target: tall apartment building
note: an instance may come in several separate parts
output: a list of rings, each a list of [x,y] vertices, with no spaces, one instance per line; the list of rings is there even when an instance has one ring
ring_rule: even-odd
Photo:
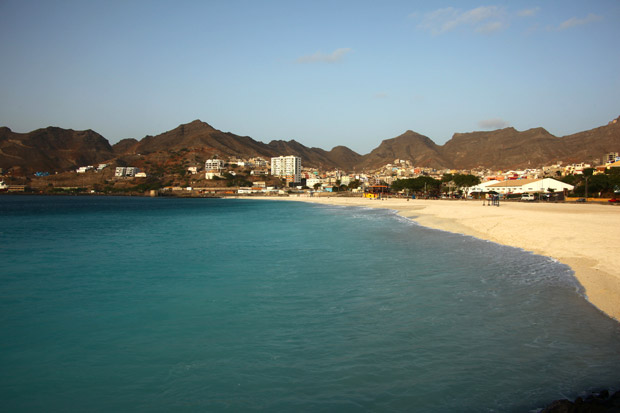
[[[617,152],[612,152],[605,154],[605,155],[604,159],[605,163],[615,163],[619,157],[619,153]]]
[[[296,156],[283,156],[271,158],[271,175],[285,178],[287,182],[301,182],[301,158]]]

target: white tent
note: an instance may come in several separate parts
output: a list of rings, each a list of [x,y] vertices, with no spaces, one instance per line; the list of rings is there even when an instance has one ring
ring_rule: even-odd
[[[530,179],[508,180],[487,186],[488,190],[496,191],[502,194],[542,193],[557,192],[572,191],[575,186],[550,178],[546,178],[542,179]]]

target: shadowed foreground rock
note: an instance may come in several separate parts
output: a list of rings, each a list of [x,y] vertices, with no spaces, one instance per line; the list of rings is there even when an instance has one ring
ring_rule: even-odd
[[[543,409],[541,413],[620,413],[620,391],[615,392],[610,398],[609,392],[606,389],[598,393],[594,393],[584,399],[580,397],[573,402],[566,400],[559,400],[555,401],[545,408]]]

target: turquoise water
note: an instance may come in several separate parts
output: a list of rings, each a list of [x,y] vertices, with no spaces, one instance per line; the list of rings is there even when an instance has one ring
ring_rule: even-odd
[[[556,398],[573,397],[591,389],[620,387],[620,325],[587,303],[569,268],[544,257],[463,236],[422,228],[387,211],[250,200],[0,196],[0,409],[4,411],[265,411],[482,412],[523,412],[540,407]]]

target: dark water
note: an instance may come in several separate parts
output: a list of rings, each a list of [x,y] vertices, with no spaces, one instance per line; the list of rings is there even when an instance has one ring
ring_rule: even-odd
[[[570,269],[547,258],[463,236],[421,228],[386,211],[316,206],[298,203],[239,200],[3,196],[0,200],[0,407],[2,411],[313,411],[526,412],[554,400],[601,387],[620,388],[620,324],[606,317],[584,299]]]

